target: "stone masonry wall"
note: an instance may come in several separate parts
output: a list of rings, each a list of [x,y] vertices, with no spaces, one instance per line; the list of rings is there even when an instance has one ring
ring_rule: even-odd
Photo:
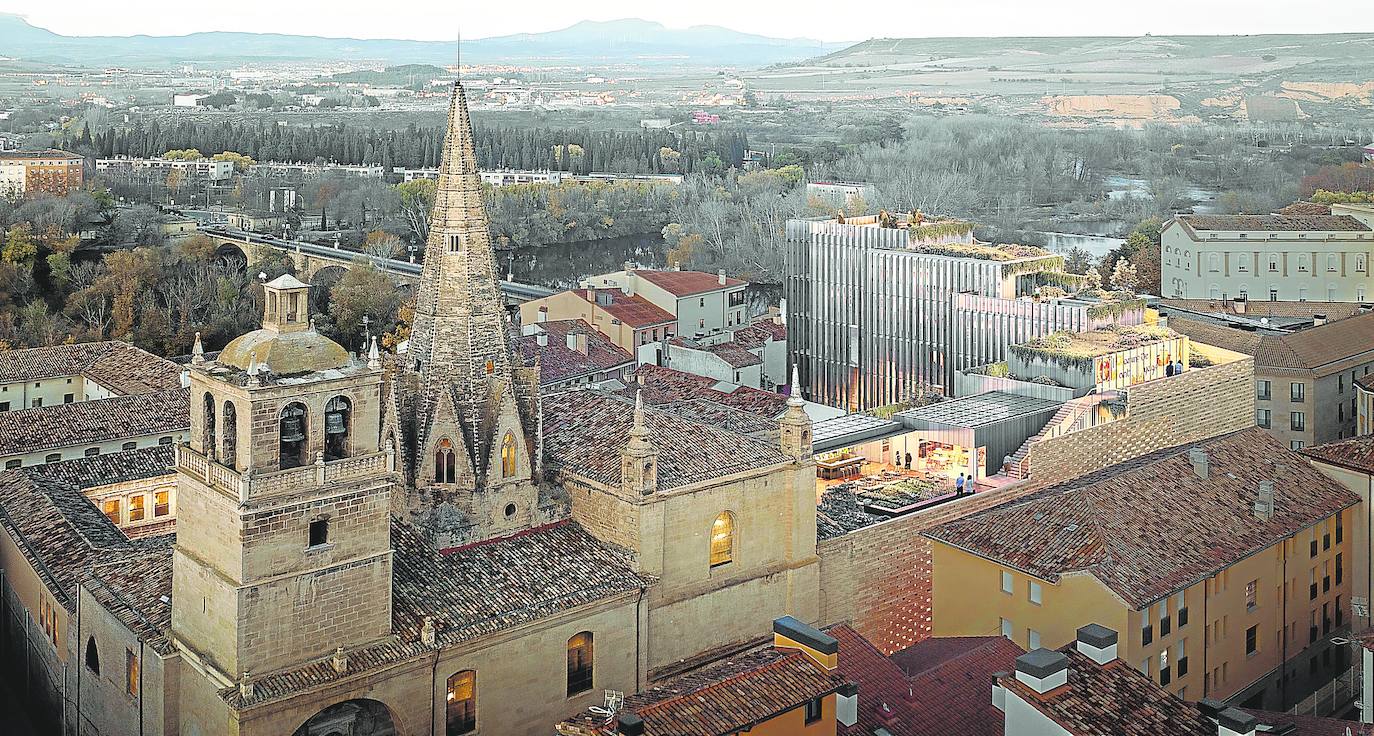
[[[1131,388],[1128,393],[1128,415],[1121,420],[1037,443],[1029,450],[1030,474],[1037,484],[1051,483],[1075,477],[1151,452],[1250,427],[1255,423],[1253,358],[1247,358],[1230,363],[1187,371],[1181,375],[1148,382]]]

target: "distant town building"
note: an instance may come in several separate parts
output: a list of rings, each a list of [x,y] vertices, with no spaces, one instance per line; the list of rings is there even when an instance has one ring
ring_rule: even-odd
[[[671,127],[672,123],[670,119],[664,118],[657,118],[655,119],[640,119],[640,127],[643,129],[666,129]]]
[[[692,113],[692,123],[700,125],[705,125],[718,124],[720,121],[720,115],[699,110]]]
[[[1347,214],[1297,216],[1277,214],[1273,215],[1179,215],[1168,222],[1162,230],[1161,263],[1163,296],[1192,298],[1288,301],[1366,301],[1374,291],[1369,262],[1374,249],[1374,230],[1369,223]]]
[[[952,395],[956,371],[1002,360],[1009,345],[1058,330],[1080,331],[1118,321],[1127,324],[1140,320],[1144,302],[1102,308],[1095,300],[1062,298],[1065,286],[1081,286],[1081,277],[1063,273],[1063,258],[1032,246],[987,244],[974,241],[972,223],[924,218],[914,223],[903,214],[883,228],[876,216],[788,221],[784,288],[792,361],[798,363],[806,395],[815,401],[856,411],[898,403],[930,387]],[[1060,296],[1040,299],[1040,289],[1054,286]]]
[[[225,221],[230,227],[249,232],[268,233],[279,232],[286,222],[285,214],[280,212],[231,212],[225,213]]]
[[[640,346],[677,334],[677,322],[673,315],[642,296],[627,294],[617,288],[583,289],[565,291],[520,304],[520,324],[528,326],[550,321],[583,320],[605,335],[620,348],[632,354]]]
[[[866,182],[854,182],[820,181],[807,183],[806,192],[808,200],[814,197],[827,203],[836,209],[846,209],[848,214],[864,215],[868,212],[854,212],[852,208],[861,203],[870,203],[874,201],[876,192],[874,184]]]
[[[499,169],[481,171],[480,176],[482,183],[489,186],[506,186],[535,183],[548,184],[556,186],[562,183],[565,179],[571,176],[565,172],[557,171],[527,171],[519,170]]]
[[[173,107],[198,107],[203,100],[211,95],[200,93],[180,93],[173,95],[172,101]]]
[[[1367,313],[1332,322],[1319,314],[1309,328],[1293,331],[1259,329],[1250,324],[1233,325],[1177,316],[1175,311],[1169,315],[1169,327],[1190,337],[1194,342],[1207,344],[1254,357],[1256,423],[1294,449],[1330,442],[1357,435],[1359,407],[1357,382],[1374,370],[1374,313]]]
[[[643,269],[626,262],[624,270],[588,277],[579,284],[584,289],[618,289],[627,295],[640,296],[674,316],[679,324],[678,333],[684,336],[698,338],[732,329],[747,324],[746,290],[748,282],[726,276],[723,271],[716,274],[694,271]]]
[[[379,164],[365,164],[361,165],[332,163],[276,162],[258,162],[249,167],[249,173],[254,176],[285,181],[303,181],[317,179],[328,176],[339,176],[347,178],[381,178],[384,174],[384,168]]]
[[[42,192],[59,196],[64,196],[81,188],[84,178],[84,162],[81,156],[55,149],[37,151],[0,151],[0,196],[16,197],[35,192]]]
[[[233,177],[234,165],[229,161],[218,161],[206,158],[191,160],[182,160],[159,158],[141,158],[117,157],[96,159],[96,171],[122,180],[141,179],[156,181],[166,180],[172,172],[179,172],[187,182],[198,181],[213,183],[221,183]]]

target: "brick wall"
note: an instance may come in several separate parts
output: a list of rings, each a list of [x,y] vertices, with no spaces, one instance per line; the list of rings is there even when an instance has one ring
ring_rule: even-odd
[[[1120,420],[1037,443],[1031,447],[1029,454],[1030,474],[1039,485],[1071,478],[1155,451],[1254,426],[1255,418],[1253,359],[1247,357],[1230,363],[1187,371],[1181,375],[1152,381],[1130,388],[1128,392],[1127,416]]]
[[[966,516],[1024,495],[1037,487],[1023,483],[984,492],[925,511],[903,516],[820,542],[822,622],[826,624],[846,621],[885,653],[889,654],[928,638],[931,633],[931,543],[920,533],[939,524]]]

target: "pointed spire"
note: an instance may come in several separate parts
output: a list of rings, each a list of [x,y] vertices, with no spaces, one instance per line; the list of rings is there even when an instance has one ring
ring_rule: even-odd
[[[201,333],[197,330],[195,337],[192,353],[191,362],[192,365],[203,365],[205,362],[204,351],[201,337]]]
[[[636,394],[636,401],[633,416],[633,422],[629,433],[630,437],[627,447],[627,453],[636,456],[642,456],[653,453],[654,449],[649,438],[649,431],[646,425],[642,389],[637,389]]]
[[[793,365],[789,398],[787,402],[789,406],[803,407],[805,403],[801,395],[801,388],[798,365],[795,362]]]
[[[381,364],[377,338],[372,336],[368,357],[367,368],[376,370],[381,368]]]

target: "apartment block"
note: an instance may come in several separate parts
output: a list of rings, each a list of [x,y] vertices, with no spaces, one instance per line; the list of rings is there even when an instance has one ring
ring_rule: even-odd
[[[55,149],[36,151],[10,151],[0,152],[0,196],[17,197],[36,191],[61,196],[80,189],[84,179],[84,161],[79,155]]]
[[[1352,571],[1360,554],[1350,533],[1361,518],[1360,497],[1328,478],[1263,431],[1251,428],[1156,452],[1053,485],[1015,502],[991,508],[924,532],[932,540],[933,636],[1004,635],[1028,649],[1061,647],[1074,640],[1076,628],[1096,622],[1121,633],[1120,657],[1182,699],[1215,698],[1248,707],[1287,710],[1350,666],[1348,651],[1331,640],[1351,630]]]

